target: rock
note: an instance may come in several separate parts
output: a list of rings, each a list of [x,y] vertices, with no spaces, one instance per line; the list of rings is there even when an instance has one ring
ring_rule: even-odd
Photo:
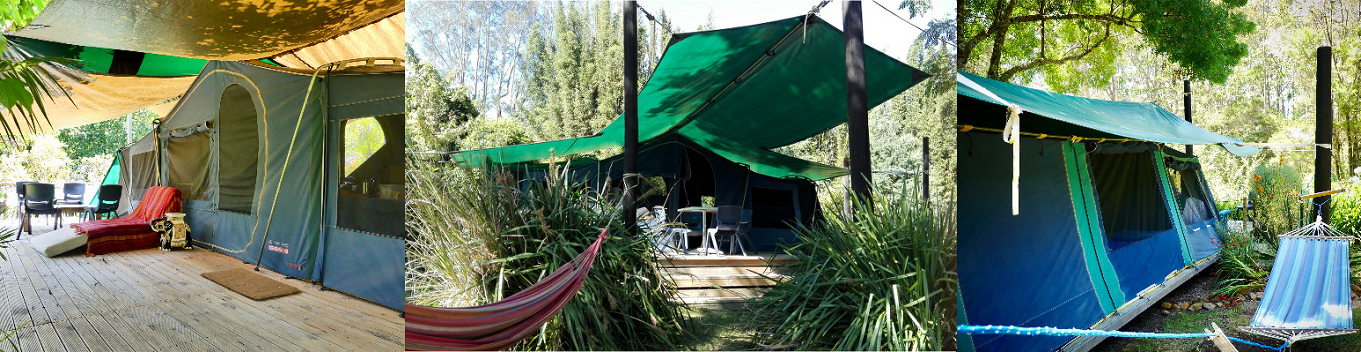
[[[1190,305],[1190,306],[1189,310],[1193,311],[1197,311],[1203,308],[1203,307],[1202,303],[1197,303]]]
[[[1351,287],[1352,292],[1361,292],[1361,286],[1359,286],[1356,284],[1352,284]]]
[[[1165,309],[1169,309],[1173,308],[1173,305],[1171,303],[1167,302],[1162,302],[1161,304],[1161,308]]]
[[[1202,307],[1207,310],[1212,310],[1218,307],[1215,303],[1207,303],[1209,302],[1202,304]]]
[[[1167,310],[1163,310],[1160,312],[1164,315],[1170,315],[1170,312]]]
[[[1189,303],[1187,302],[1182,302],[1177,306],[1177,310],[1178,309],[1184,310],[1189,308]]]

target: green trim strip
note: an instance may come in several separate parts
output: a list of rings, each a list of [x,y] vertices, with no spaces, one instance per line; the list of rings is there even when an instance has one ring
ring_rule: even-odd
[[[1175,197],[1172,193],[1167,173],[1167,168],[1162,162],[1167,155],[1159,150],[1154,150],[1154,160],[1155,172],[1159,178],[1166,207],[1170,217],[1177,232],[1179,241],[1182,248],[1182,255],[1185,266],[1190,266],[1194,265],[1194,261],[1187,236],[1187,231],[1182,220],[1180,212],[1177,209]]]
[[[1164,157],[1171,158],[1178,161],[1188,162],[1199,163],[1198,157],[1183,157],[1173,156],[1175,155],[1164,154]]]
[[[1108,315],[1114,313],[1125,301],[1123,292],[1119,287],[1118,278],[1108,258],[1099,216],[1086,165],[1086,153],[1080,144],[1064,141],[1062,147],[1070,193],[1073,204],[1075,218],[1088,274],[1097,293],[1103,312]]]

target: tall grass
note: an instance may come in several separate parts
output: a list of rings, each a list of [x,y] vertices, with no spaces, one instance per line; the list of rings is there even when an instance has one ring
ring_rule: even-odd
[[[756,316],[752,323],[757,340],[772,347],[808,350],[939,350],[954,348],[955,245],[956,241],[953,204],[933,205],[920,201],[916,192],[900,192],[892,198],[875,197],[873,210],[859,202],[852,202],[855,218],[848,218],[843,211],[828,209],[824,222],[796,229],[801,243],[786,249],[797,260],[785,268],[791,277],[751,303]]]
[[[594,241],[602,228],[610,227],[610,235],[579,293],[536,335],[512,347],[518,350],[618,350],[679,349],[682,333],[689,326],[682,313],[684,306],[671,299],[677,297],[676,287],[660,269],[654,248],[646,238],[625,236],[616,204],[584,183],[571,181],[565,170],[552,172],[546,181],[518,182],[508,174],[425,164],[408,169],[408,183],[412,194],[408,220],[413,235],[408,268],[410,302],[448,306],[465,306],[496,301],[531,285],[553,270],[577,257]]]

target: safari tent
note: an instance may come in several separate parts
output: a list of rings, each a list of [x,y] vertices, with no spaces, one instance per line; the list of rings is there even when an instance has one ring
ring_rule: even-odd
[[[786,220],[808,221],[818,212],[816,194],[810,182],[846,175],[845,169],[788,156],[771,150],[810,138],[846,121],[846,82],[844,33],[816,16],[799,16],[755,25],[674,35],[653,73],[638,94],[639,174],[664,178],[669,192],[681,192],[667,200],[663,195],[648,205],[666,205],[670,215],[679,207],[699,205],[699,196],[712,196],[716,205],[740,205],[752,215],[752,238],[759,248],[774,249],[777,243],[792,240]],[[457,164],[476,167],[522,168],[555,157],[581,157],[624,146],[623,118],[617,119],[592,136],[459,152],[451,156]],[[864,54],[868,107],[876,106],[925,79],[928,75],[868,46]],[[573,169],[587,174],[577,176],[602,182],[623,177],[620,156],[612,155],[602,160],[573,161]]]
[[[163,185],[179,188],[196,244],[292,277],[311,281],[400,310],[403,302],[405,237],[403,203],[400,191],[404,182],[404,73],[399,61],[387,60],[388,65],[362,65],[313,77],[314,72],[281,68],[259,62],[210,61],[187,94],[149,135],[122,150],[122,179],[130,208],[146,186]],[[371,182],[371,192],[357,191],[350,185]],[[378,194],[377,188],[388,188],[388,194]]]
[[[1218,212],[1196,157],[1169,148],[1166,144],[1219,145],[1236,155],[1247,156],[1259,150],[1237,140],[1206,131],[1154,104],[1097,100],[1052,93],[1005,83],[959,72],[958,190],[958,234],[959,260],[959,324],[1115,330],[1219,257]],[[1098,340],[1091,338],[1008,335],[959,335],[962,351],[1041,351],[1090,349]],[[1004,134],[1019,128],[1019,155],[1013,156],[1014,145],[1003,140]],[[1019,157],[1019,184],[1013,184],[1013,157]],[[1019,192],[1014,206],[1011,200],[1013,189]]]

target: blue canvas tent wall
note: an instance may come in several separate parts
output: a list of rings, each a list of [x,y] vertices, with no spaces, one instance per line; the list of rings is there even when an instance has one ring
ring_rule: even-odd
[[[1199,170],[1198,160],[1166,148],[1163,144],[1219,144],[1239,155],[1251,155],[1257,148],[1235,144],[1242,142],[1208,132],[1155,105],[1087,99],[1046,92],[959,73],[959,124],[964,125],[958,134],[959,220],[959,324],[1116,329],[1217,258],[1218,250],[1214,201]],[[1047,351],[1091,348],[1095,338],[995,335],[960,335],[960,350],[997,351]],[[1065,138],[1020,137],[1020,215],[1011,215],[1011,146],[998,134],[980,129],[1002,129],[1008,120],[1008,106],[1022,109],[1020,130]]]
[[[253,263],[283,274],[310,281],[396,309],[403,308],[405,235],[401,200],[350,192],[339,184],[347,177],[360,177],[401,190],[404,179],[404,73],[401,66],[381,66],[326,72],[312,80],[313,71],[291,70],[257,63],[210,61],[188,92],[153,133],[123,150],[126,188],[133,197],[142,186],[158,184],[180,188],[195,244]],[[346,144],[346,137],[358,127],[367,128],[372,146],[361,148]]]
[[[700,205],[700,196],[713,197],[714,205],[740,205],[750,215],[752,222],[749,232],[748,250],[774,251],[782,244],[789,245],[796,241],[792,229],[797,224],[811,225],[820,212],[816,189],[811,180],[796,177],[776,178],[753,172],[745,166],[715,153],[680,135],[668,134],[639,145],[638,170],[643,177],[660,177],[666,192],[656,192],[650,197],[640,200],[640,207],[663,206],[669,211],[668,218],[675,219],[677,208]],[[622,154],[599,160],[585,158],[572,162],[569,167],[569,176],[587,182],[598,190],[622,190],[623,163]],[[514,172],[523,180],[542,180],[546,175],[546,164],[503,165],[506,170]],[[639,192],[649,192],[646,188]]]

